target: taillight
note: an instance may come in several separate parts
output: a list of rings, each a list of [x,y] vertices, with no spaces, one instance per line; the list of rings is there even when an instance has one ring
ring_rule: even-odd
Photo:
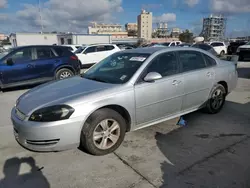
[[[70,59],[73,60],[78,60],[78,57],[73,55],[74,56],[70,56]]]

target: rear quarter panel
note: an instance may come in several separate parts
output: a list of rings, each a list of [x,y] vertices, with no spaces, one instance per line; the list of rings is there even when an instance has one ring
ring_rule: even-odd
[[[225,81],[227,83],[228,87],[228,93],[230,93],[235,88],[237,84],[238,76],[236,68],[234,63],[229,61],[217,60],[218,61],[218,65],[215,69],[215,82],[217,83],[221,81]]]

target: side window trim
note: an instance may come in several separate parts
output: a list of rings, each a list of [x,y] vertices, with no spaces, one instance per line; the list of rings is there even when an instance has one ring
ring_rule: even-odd
[[[162,77],[161,81],[163,79],[164,79],[174,76],[181,74],[181,69],[180,65],[181,66],[179,61],[178,58],[176,51],[171,51],[173,52],[163,52],[155,56],[147,65],[143,70],[139,76],[138,77],[134,85],[136,85],[141,84],[146,82],[141,81],[144,79],[142,78],[146,76],[145,74],[148,68],[153,62],[154,61],[158,58],[159,58],[159,56],[164,54],[165,53],[173,53],[175,55],[178,69],[178,72],[175,74],[167,76]]]

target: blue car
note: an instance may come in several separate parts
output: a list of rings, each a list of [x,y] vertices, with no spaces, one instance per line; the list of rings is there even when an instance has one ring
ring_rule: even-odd
[[[26,46],[14,48],[7,54],[0,59],[0,88],[2,89],[12,87],[42,83],[53,80],[57,80],[80,74],[80,63],[76,55],[69,51],[68,48],[61,46],[56,46],[54,45],[48,46],[42,45],[44,46]]]

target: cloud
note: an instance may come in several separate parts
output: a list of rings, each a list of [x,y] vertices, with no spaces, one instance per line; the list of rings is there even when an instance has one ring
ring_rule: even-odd
[[[189,6],[189,7],[193,7],[199,3],[199,0],[186,0],[183,2]]]
[[[69,1],[63,0],[49,0],[41,5],[41,14],[39,14],[39,9],[37,5],[29,4],[24,4],[23,9],[18,11],[16,14],[16,20],[20,20],[24,24],[23,27],[27,26],[29,28],[36,30],[40,29],[42,23],[46,31],[56,30],[59,31],[69,31],[80,32],[85,31],[90,22],[93,21],[109,23],[115,20],[114,19],[113,14],[118,13],[123,11],[123,8],[121,6],[122,0],[73,0]]]
[[[211,0],[211,11],[217,13],[229,14],[240,13],[249,13],[250,11],[250,0]]]
[[[161,15],[162,16],[153,17],[153,21],[154,23],[161,22],[172,22],[176,21],[176,14],[172,13],[165,13]]]
[[[7,0],[0,0],[0,8],[5,8],[7,5]]]

